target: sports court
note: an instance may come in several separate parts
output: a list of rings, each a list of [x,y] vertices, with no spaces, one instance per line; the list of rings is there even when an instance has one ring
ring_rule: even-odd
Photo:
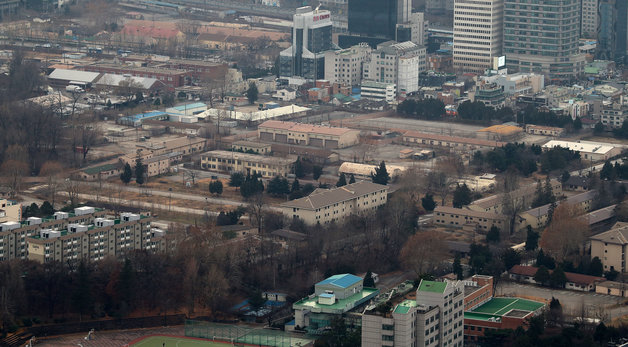
[[[514,298],[494,298],[484,304],[472,310],[473,313],[481,313],[496,316],[502,316],[513,310],[533,312],[541,308],[546,304],[543,303],[524,299]]]
[[[233,346],[233,344],[229,342],[225,342],[213,341],[204,339],[183,337],[166,335],[153,335],[149,336],[143,337],[129,343],[127,347],[200,347],[224,347]]]

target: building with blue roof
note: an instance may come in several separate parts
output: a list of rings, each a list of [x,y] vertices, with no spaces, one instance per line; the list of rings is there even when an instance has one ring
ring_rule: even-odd
[[[350,274],[337,274],[315,284],[315,293],[293,304],[293,308],[295,312],[295,327],[306,328],[310,333],[314,334],[323,333],[327,327],[329,327],[334,318],[341,317],[346,313],[355,310],[368,302],[378,294],[379,290],[372,288],[363,288],[363,278]]]
[[[168,114],[164,112],[160,111],[149,111],[151,112],[142,113],[130,116],[121,117],[119,120],[119,124],[132,126],[137,127],[141,125],[143,121],[148,119],[155,120],[168,120]]]
[[[193,103],[181,105],[169,108],[164,111],[171,115],[193,116],[206,111],[207,109],[207,105],[203,103],[199,102],[197,103]]]

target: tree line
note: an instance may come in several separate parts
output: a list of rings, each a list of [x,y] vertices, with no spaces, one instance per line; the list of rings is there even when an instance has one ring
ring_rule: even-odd
[[[580,162],[580,153],[561,147],[555,147],[550,149],[544,150],[538,145],[534,145],[527,146],[523,143],[509,143],[502,147],[499,147],[485,153],[478,151],[474,153],[471,164],[477,168],[505,172],[508,168],[512,167],[516,168],[519,173],[526,177],[539,170],[539,164],[541,173],[548,173],[557,170],[562,170],[566,168],[571,164]]]

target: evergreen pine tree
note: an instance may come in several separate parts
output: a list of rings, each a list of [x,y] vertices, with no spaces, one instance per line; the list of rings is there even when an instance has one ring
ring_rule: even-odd
[[[339,179],[336,184],[336,187],[341,187],[347,185],[346,178],[344,173],[341,173]]]
[[[135,170],[136,182],[137,184],[142,185],[145,181],[145,168],[140,157],[139,156],[136,160]]]
[[[383,161],[382,161],[379,166],[375,168],[375,173],[371,174],[372,182],[378,184],[387,185],[390,179],[390,176],[386,168],[385,162]]]
[[[131,167],[129,163],[126,163],[124,167],[124,169],[120,176],[121,181],[125,184],[127,184],[131,181],[133,174]]]
[[[349,184],[357,183],[356,182],[356,180],[354,174],[351,174],[349,180]]]

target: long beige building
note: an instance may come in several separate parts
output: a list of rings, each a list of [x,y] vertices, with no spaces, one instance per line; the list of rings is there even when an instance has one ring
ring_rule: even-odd
[[[502,209],[504,204],[504,198],[503,194],[496,194],[474,201],[472,204],[468,205],[468,208],[476,211],[496,213],[502,213]],[[537,183],[533,183],[519,188],[509,193],[511,198],[515,201],[516,205],[521,206],[525,209],[530,207],[534,199],[537,187]],[[552,179],[550,183],[553,193],[556,194],[562,191],[562,185],[557,179]]]
[[[488,69],[492,69],[494,60],[502,56],[503,16],[504,0],[455,0],[454,4],[453,39],[453,62],[455,70],[464,73],[477,73],[482,74]]]
[[[331,149],[350,147],[359,143],[359,139],[360,131],[347,128],[342,128],[290,122],[269,120],[263,123],[258,126],[258,135],[260,140],[284,143],[302,145]]]
[[[218,172],[224,172],[228,173],[239,172],[246,174],[252,174],[257,173],[266,178],[271,178],[277,176],[286,176],[291,173],[295,159],[290,159],[266,156],[253,154],[219,150],[215,150],[201,154],[201,167],[206,170]]]
[[[431,134],[414,131],[406,131],[402,137],[403,142],[407,144],[431,148],[438,147],[443,147],[450,148],[456,151],[465,152],[487,149],[488,150],[503,146],[507,143],[496,141],[492,141],[474,138],[459,137],[435,134]]]
[[[628,257],[626,257],[626,253],[628,253],[628,224],[624,223],[619,223],[608,231],[591,237],[589,238],[591,246],[591,258],[597,257],[601,260],[604,266],[604,271],[609,271],[614,270],[623,273],[627,273],[628,263]]]
[[[526,211],[519,214],[518,226],[517,229],[524,229],[529,225],[534,229],[538,229],[546,226],[549,219],[549,215],[551,211],[551,204],[547,204]],[[561,204],[565,203],[574,207],[583,213],[590,212],[593,205],[593,199],[597,196],[597,191],[593,190],[571,196],[564,200],[557,203]]]
[[[317,191],[306,197],[287,202],[280,205],[283,213],[286,217],[302,219],[306,224],[313,225],[318,223],[323,224],[331,222],[340,222],[345,218],[352,214],[359,214],[369,212],[374,212],[378,207],[386,204],[387,200],[388,186],[380,185],[365,180],[337,188],[327,190]]]
[[[456,208],[444,206],[438,206],[434,211],[434,220],[436,224],[451,227],[462,227],[467,226],[478,227],[479,229],[488,231],[492,226],[496,226],[502,230],[506,229],[508,225],[507,218],[503,215],[487,212],[476,211],[465,208]]]

